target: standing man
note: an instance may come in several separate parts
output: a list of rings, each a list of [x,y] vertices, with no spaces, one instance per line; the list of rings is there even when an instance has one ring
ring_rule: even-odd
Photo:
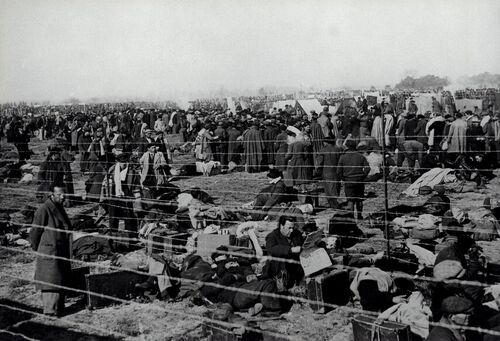
[[[66,286],[71,270],[70,255],[69,234],[60,230],[72,231],[71,224],[63,205],[65,198],[65,188],[64,184],[56,184],[51,185],[51,193],[48,199],[38,209],[35,213],[33,222],[33,226],[30,231],[30,237],[33,250],[44,255],[37,255],[35,275],[36,286],[42,293],[43,310],[44,314],[54,316],[61,316],[64,309],[64,291],[60,286]]]
[[[326,197],[330,208],[337,209],[339,208],[338,199],[340,188],[340,183],[337,174],[337,168],[340,157],[343,153],[343,148],[336,146],[336,142],[335,138],[326,138],[325,141],[327,145],[321,149],[318,155],[318,163],[316,166],[316,173],[321,172],[324,183],[324,188]]]
[[[348,149],[346,153],[341,156],[338,165],[338,179],[344,181],[344,189],[346,198],[348,202],[349,208],[354,214],[354,210],[357,209],[357,216],[358,220],[363,219],[362,214],[364,195],[365,184],[364,182],[370,170],[370,167],[367,160],[363,155],[356,151],[356,142],[350,139],[345,142]]]
[[[329,112],[329,107],[325,106],[320,114],[319,119],[318,117],[317,122],[321,127],[322,131],[325,138],[329,137],[332,131],[331,128],[331,121],[329,117],[328,118]],[[337,133],[338,132],[333,132],[334,136],[338,139]]]

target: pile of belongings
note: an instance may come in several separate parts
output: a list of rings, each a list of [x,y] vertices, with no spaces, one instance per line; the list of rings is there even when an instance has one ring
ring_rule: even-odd
[[[40,168],[39,166],[35,166],[30,163],[29,163],[22,165],[20,168],[22,175],[21,180],[20,178],[19,183],[24,184],[29,184],[33,182],[36,177],[38,173]]]
[[[422,293],[415,291],[408,297],[407,302],[399,303],[394,305],[383,312],[378,316],[378,320],[387,320],[401,323],[409,325],[412,332],[417,335],[425,339],[429,333],[429,322],[432,318],[432,312],[425,302]]]
[[[400,183],[411,183],[415,176],[415,171],[410,169],[403,169],[395,167],[393,168],[392,168],[388,176],[388,181]]]
[[[98,226],[92,217],[84,214],[80,214],[71,219],[73,229],[75,230],[72,236],[71,248],[72,258],[87,261],[93,261],[102,259],[112,255],[114,252],[113,240],[109,237],[103,236],[101,235],[106,233],[107,228],[103,225]]]
[[[424,240],[431,240],[437,237],[439,233],[438,225],[442,219],[430,214],[422,214],[417,217],[404,216],[396,218],[390,223],[396,229],[402,230],[404,235],[409,236],[415,239]]]
[[[433,168],[421,176],[402,193],[410,197],[414,197],[418,195],[421,187],[428,186],[432,189],[439,184],[455,183],[457,179],[454,173],[454,170],[450,168]]]

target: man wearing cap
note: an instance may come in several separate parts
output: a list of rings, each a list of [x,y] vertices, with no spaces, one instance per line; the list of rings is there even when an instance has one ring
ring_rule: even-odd
[[[444,325],[435,326],[431,331],[426,341],[465,341],[466,337],[464,331],[461,327],[465,327],[469,325],[469,320],[474,309],[474,305],[472,301],[466,298],[457,296],[450,296],[442,301],[441,308],[443,315],[439,323]]]
[[[365,157],[360,153],[356,151],[356,142],[351,139],[347,139],[346,144],[348,151],[340,157],[337,172],[339,181],[344,181],[344,189],[350,210],[354,213],[355,208],[357,211],[357,219],[363,219],[362,215],[364,192],[365,184],[364,182],[370,171],[370,167]]]

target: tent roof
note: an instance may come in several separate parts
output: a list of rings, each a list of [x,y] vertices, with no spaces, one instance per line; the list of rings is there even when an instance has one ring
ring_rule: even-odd
[[[315,110],[318,114],[322,112],[323,108],[323,107],[317,99],[307,99],[303,100],[297,100],[297,102],[305,113],[308,115],[310,115],[311,110]]]
[[[284,109],[287,104],[290,106],[294,107],[296,102],[296,100],[282,100],[273,103],[273,108],[276,107],[274,108],[280,109]]]

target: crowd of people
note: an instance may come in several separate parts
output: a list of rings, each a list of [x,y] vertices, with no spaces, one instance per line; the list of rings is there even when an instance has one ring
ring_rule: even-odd
[[[480,187],[492,176],[491,171],[500,164],[500,114],[491,105],[481,112],[448,112],[440,102],[433,98],[432,110],[422,114],[410,96],[408,105],[399,106],[388,100],[371,106],[362,98],[333,112],[326,105],[320,113],[313,112],[304,115],[292,107],[255,112],[239,108],[233,113],[218,102],[199,101],[196,108],[185,110],[174,108],[140,108],[136,106],[87,106],[85,112],[56,108],[23,107],[21,111],[3,107],[0,126],[3,138],[17,147],[20,163],[28,162],[31,155],[28,145],[31,138],[54,140],[38,173],[37,195],[44,203],[36,212],[33,225],[40,226],[30,231],[34,251],[69,258],[66,235],[43,230],[43,226],[71,230],[71,224],[63,206],[72,205],[74,164],[77,155],[80,170],[85,177],[85,200],[99,202],[108,208],[110,230],[118,230],[120,221],[124,221],[126,230],[136,235],[143,226],[148,211],[143,207],[145,199],[175,200],[181,190],[169,181],[173,174],[174,149],[183,148],[193,154],[196,164],[216,163],[225,173],[241,170],[251,173],[267,171],[270,184],[257,195],[249,212],[235,212],[246,220],[277,219],[277,228],[266,236],[265,251],[274,259],[266,263],[262,273],[257,275],[248,260],[228,255],[228,248],[220,247],[211,256],[214,269],[192,254],[185,259],[181,269],[197,280],[207,280],[220,286],[204,286],[200,292],[207,300],[229,304],[235,309],[249,309],[251,315],[263,309],[283,312],[290,303],[265,294],[281,293],[301,283],[305,274],[299,262],[305,237],[318,228],[300,220],[301,211],[293,208],[283,213],[283,204],[310,194],[312,184],[321,183],[329,208],[342,208],[341,191],[343,187],[346,207],[354,222],[362,220],[365,184],[375,182],[395,169],[408,169],[420,175],[433,168],[464,168],[477,170],[474,180]],[[432,289],[432,320],[444,324],[431,330],[427,340],[464,340],[466,336],[458,329],[445,327],[472,325],[490,329],[499,326],[496,311],[482,307],[484,293],[473,286],[437,283]],[[437,253],[433,273],[437,280],[459,279],[465,281],[479,280],[479,249],[470,234],[451,212],[453,207],[443,192],[435,188],[438,193],[427,207],[440,208],[430,214],[441,217],[450,229],[443,232],[447,244]],[[398,303],[397,294],[406,291],[384,275],[375,274],[381,269],[372,266],[381,260],[381,256],[352,257],[337,245],[338,264],[363,268],[363,277],[358,274],[350,288],[359,296],[363,309],[380,312]],[[42,259],[37,262],[36,279],[62,286],[69,262]],[[64,304],[62,291],[41,286],[45,313],[59,315]],[[228,217],[193,192],[191,200],[198,202],[197,211],[205,205]],[[173,135],[181,141],[182,147],[172,145]],[[225,286],[242,289],[244,291],[224,290]]]

